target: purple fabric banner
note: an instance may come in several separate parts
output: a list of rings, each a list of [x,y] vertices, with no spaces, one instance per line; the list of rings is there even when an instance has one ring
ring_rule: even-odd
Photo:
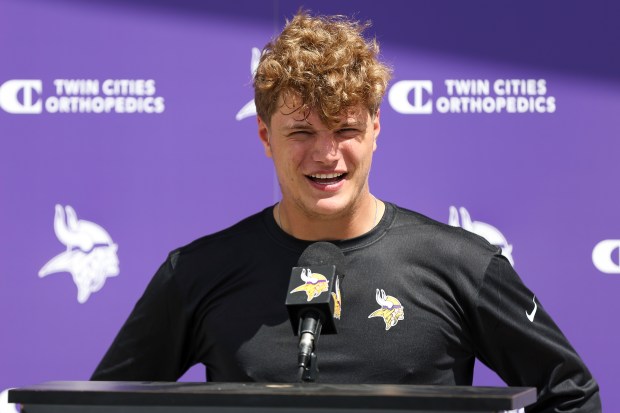
[[[260,49],[300,7],[302,2],[255,2],[147,1],[0,0],[0,263],[0,315],[5,330],[0,345],[0,390],[51,380],[87,380],[157,267],[171,250],[205,234],[224,228],[280,199],[272,167],[257,138],[250,74]],[[616,21],[620,8],[615,2],[462,2],[443,0],[435,2],[397,1],[377,7],[376,2],[309,1],[302,4],[314,12],[353,15],[362,20],[371,19],[385,59],[395,73],[381,110],[382,129],[371,175],[371,189],[378,197],[474,232],[501,246],[513,265],[579,352],[600,384],[606,411],[620,410],[620,397],[614,391],[620,341],[614,316],[620,313],[620,235],[618,178],[620,146],[620,28]],[[502,385],[494,374],[479,365],[475,384]],[[204,369],[194,368],[183,379],[203,380]],[[0,412],[16,410],[7,404],[0,395]]]

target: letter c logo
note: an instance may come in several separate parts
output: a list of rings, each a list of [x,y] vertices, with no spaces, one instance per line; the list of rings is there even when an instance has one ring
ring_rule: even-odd
[[[16,79],[7,81],[0,86],[0,108],[9,113],[18,114],[38,114],[42,112],[42,102],[40,98],[42,91],[42,80],[35,80]],[[38,98],[36,102],[33,101],[35,97]],[[20,102],[20,92],[22,92]]]
[[[428,80],[402,80],[394,84],[390,89],[388,95],[388,100],[393,109],[398,113],[407,114],[431,114],[433,109],[432,98],[424,102],[424,92],[432,95],[432,81]],[[409,101],[409,95],[413,90],[413,101]]]
[[[596,268],[600,271],[607,274],[620,274],[620,240],[603,240],[594,247],[592,254],[592,260]]]

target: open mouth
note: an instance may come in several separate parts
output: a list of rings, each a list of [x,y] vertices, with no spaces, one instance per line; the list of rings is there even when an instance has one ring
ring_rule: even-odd
[[[347,175],[347,173],[333,173],[329,174],[318,174],[306,175],[307,178],[314,182],[318,184],[324,185],[328,185],[337,183],[343,180]]]

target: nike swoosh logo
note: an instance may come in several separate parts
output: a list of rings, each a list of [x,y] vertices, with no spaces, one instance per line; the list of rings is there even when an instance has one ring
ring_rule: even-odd
[[[530,312],[532,313],[525,312],[527,317],[530,322],[533,322],[534,320],[535,315],[537,311],[538,307],[535,301],[535,296],[533,297],[534,309]]]

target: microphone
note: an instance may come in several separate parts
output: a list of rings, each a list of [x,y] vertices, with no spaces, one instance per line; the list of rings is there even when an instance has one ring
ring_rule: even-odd
[[[318,369],[315,350],[320,334],[337,334],[334,317],[339,318],[340,304],[340,298],[339,284],[345,273],[345,257],[339,248],[330,242],[316,242],[307,247],[298,260],[298,265],[292,269],[286,304],[294,334],[300,336],[298,358],[299,373],[302,381],[315,381],[318,374]]]

